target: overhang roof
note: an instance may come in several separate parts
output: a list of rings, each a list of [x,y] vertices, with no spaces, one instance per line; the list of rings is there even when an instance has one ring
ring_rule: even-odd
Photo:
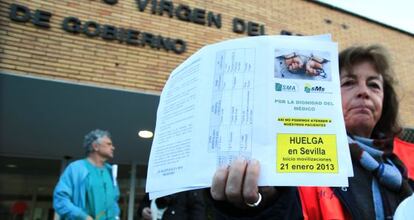
[[[60,159],[66,156],[77,158],[85,157],[82,145],[84,135],[92,129],[98,128],[110,131],[114,143],[116,147],[114,163],[128,164],[134,161],[139,164],[145,165],[148,161],[152,139],[142,139],[137,136],[137,132],[142,129],[154,131],[155,127],[156,112],[160,96],[127,91],[89,86],[22,76],[0,73],[0,155],[6,156]]]

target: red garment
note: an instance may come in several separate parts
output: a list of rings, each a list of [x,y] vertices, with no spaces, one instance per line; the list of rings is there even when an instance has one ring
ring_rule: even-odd
[[[350,215],[343,208],[339,200],[336,196],[331,188],[327,187],[298,187],[301,201],[304,220],[334,220],[346,220],[351,219]]]
[[[406,142],[396,137],[394,140],[394,147],[393,151],[405,165],[408,171],[408,177],[412,179],[414,179],[414,144],[412,143]]]
[[[11,208],[11,212],[14,214],[19,215],[23,215],[27,209],[28,207],[27,203],[23,201],[18,201],[16,202],[15,202]]]

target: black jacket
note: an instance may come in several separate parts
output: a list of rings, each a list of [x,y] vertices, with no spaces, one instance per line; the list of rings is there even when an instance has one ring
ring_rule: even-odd
[[[157,201],[157,205],[164,207],[167,207],[167,210],[165,211],[162,219],[165,220],[206,220],[205,204],[203,196],[201,192],[197,190],[178,193],[161,198]],[[138,216],[142,217],[142,210],[146,207],[150,207],[150,201],[147,193],[146,194],[137,211]]]

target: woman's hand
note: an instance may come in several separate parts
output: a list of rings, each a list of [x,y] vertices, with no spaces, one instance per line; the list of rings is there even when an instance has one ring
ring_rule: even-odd
[[[260,172],[260,163],[256,160],[252,160],[248,162],[244,159],[237,159],[227,167],[219,168],[214,175],[211,190],[211,195],[215,200],[222,201],[227,201],[240,208],[247,208],[246,203],[252,204],[257,202],[259,199],[259,195],[258,180]],[[264,199],[275,194],[276,190],[272,187],[264,187],[260,189],[260,191]]]

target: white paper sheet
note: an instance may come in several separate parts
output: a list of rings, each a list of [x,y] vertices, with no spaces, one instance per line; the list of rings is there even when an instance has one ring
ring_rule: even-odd
[[[311,37],[273,36],[252,37],[225,41],[204,47],[189,58],[172,72],[162,92],[158,110],[155,134],[149,162],[146,191],[154,198],[175,192],[211,186],[211,180],[217,167],[227,164],[238,157],[255,158],[261,162],[261,174],[258,185],[289,186],[348,186],[347,177],[353,175],[344,123],[342,115],[337,57],[338,53],[336,43],[330,41],[329,35]],[[301,58],[304,67],[294,71],[289,70],[287,60],[291,57]],[[320,64],[316,77],[306,74],[305,65],[316,61]]]

